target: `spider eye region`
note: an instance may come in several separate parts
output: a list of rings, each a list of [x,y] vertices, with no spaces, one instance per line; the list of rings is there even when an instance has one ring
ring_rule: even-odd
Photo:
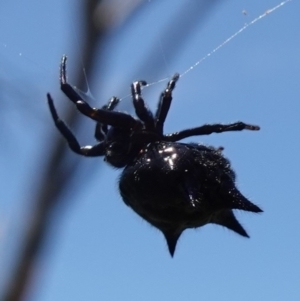
[[[125,167],[128,162],[130,157],[129,153],[131,148],[130,137],[130,131],[127,129],[123,129],[111,127],[107,135],[105,143],[106,144],[105,151],[105,160],[110,164],[115,167],[120,168]]]

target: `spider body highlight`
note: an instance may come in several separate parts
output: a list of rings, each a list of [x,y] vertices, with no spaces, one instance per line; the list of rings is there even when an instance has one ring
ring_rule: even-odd
[[[230,131],[253,130],[259,130],[258,126],[251,125],[240,122],[225,125],[221,124],[206,125],[166,135],[162,131],[172,100],[172,93],[179,78],[178,74],[174,75],[161,95],[157,110],[154,115],[147,107],[141,95],[141,87],[146,85],[145,81],[134,82],[131,86],[132,97],[137,119],[126,113],[115,111],[119,99],[114,97],[101,109],[91,108],[66,81],[66,56],[62,57],[60,76],[61,89],[76,106],[81,113],[96,121],[95,137],[99,142],[93,146],[80,146],[76,138],[63,121],[59,118],[50,95],[47,95],[51,113],[56,126],[66,140],[73,151],[84,156],[103,156],[108,163],[117,168],[123,168],[119,183],[120,193],[125,203],[144,219],[161,231],[165,236],[171,256],[173,257],[178,239],[185,229],[201,227],[209,223],[221,225],[243,236],[248,237],[247,233],[234,216],[233,209],[243,210],[253,212],[263,212],[260,208],[252,203],[240,193],[235,184],[235,174],[231,168],[230,163],[223,155],[221,149],[194,143],[179,143],[181,139],[193,136]]]

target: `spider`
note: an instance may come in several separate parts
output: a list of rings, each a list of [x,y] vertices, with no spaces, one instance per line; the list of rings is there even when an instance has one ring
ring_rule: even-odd
[[[167,135],[163,133],[163,128],[172,100],[172,94],[180,74],[175,74],[168,83],[166,89],[161,93],[157,109],[154,115],[146,105],[141,94],[141,88],[148,84],[144,81],[135,81],[131,86],[133,104],[137,118],[123,112],[119,112],[115,110],[119,102],[118,97],[112,97],[107,104],[100,109],[92,108],[84,101],[67,81],[66,76],[66,56],[63,55],[60,68],[60,78],[61,90],[76,106],[79,111],[96,122],[95,137],[99,143],[92,146],[81,146],[66,124],[59,118],[50,94],[47,94],[48,102],[53,120],[56,126],[68,143],[71,150],[80,155],[92,157],[103,156],[108,163],[114,167],[123,169],[119,182],[120,193],[126,205],[130,207],[140,216],[162,232],[166,240],[170,254],[174,255],[177,242],[183,231],[189,228],[197,228],[211,223],[223,226],[245,237],[250,237],[233,214],[233,208],[257,213],[262,211],[259,207],[252,203],[240,193],[235,184],[235,172],[231,169],[230,162],[222,155],[222,149],[195,143],[181,143],[177,141],[188,137],[233,131],[249,130],[254,131],[260,130],[258,126],[239,122],[228,124],[219,124],[205,125],[176,132]]]

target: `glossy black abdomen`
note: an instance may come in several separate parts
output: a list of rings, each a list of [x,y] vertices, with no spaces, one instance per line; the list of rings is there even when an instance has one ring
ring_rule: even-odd
[[[235,175],[231,168],[228,160],[223,157],[221,150],[197,144],[187,144],[161,141],[150,144],[144,148],[132,163],[125,168],[121,176],[119,185],[121,194],[124,202],[143,218],[163,232],[167,240],[171,255],[174,252],[177,240],[184,229],[199,227],[209,223],[215,223],[226,227],[244,236],[248,236],[246,232],[236,219],[231,209],[238,209],[255,212],[261,211],[258,207],[246,199],[238,190],[235,185]]]
[[[230,168],[229,162],[222,156],[220,151],[215,149],[206,147],[202,145],[165,142],[156,142],[150,144],[141,152],[132,165],[127,166],[123,172],[120,179],[120,191],[125,203],[149,222],[155,225],[160,224],[167,226],[175,222],[182,224],[190,224],[191,227],[196,227],[209,222],[209,214],[213,213],[216,207],[222,207],[222,200],[219,199],[222,195],[222,186],[226,185],[230,186],[234,185],[234,174]]]

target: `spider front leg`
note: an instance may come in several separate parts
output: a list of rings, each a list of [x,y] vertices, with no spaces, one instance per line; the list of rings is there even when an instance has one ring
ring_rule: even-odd
[[[92,119],[98,122],[98,123],[130,128],[136,125],[136,120],[131,116],[127,114],[118,112],[111,112],[115,107],[119,101],[117,98],[113,97],[109,102],[105,109],[98,109],[90,107],[85,101],[83,101],[79,95],[74,89],[67,81],[66,77],[66,65],[67,57],[64,55],[62,58],[60,69],[60,77],[61,89],[64,93],[72,102],[76,104],[77,109],[83,114]]]
[[[76,138],[69,128],[67,126],[59,117],[55,108],[52,97],[48,94],[47,93],[48,102],[51,114],[53,119],[56,126],[60,132],[64,137],[68,143],[70,148],[76,153],[85,156],[92,156],[90,157],[99,156],[104,156],[105,154],[105,147],[103,142],[101,142],[93,146],[80,146]]]
[[[164,136],[167,141],[171,141],[174,142],[188,137],[200,135],[208,135],[214,133],[219,133],[231,131],[237,131],[248,130],[255,131],[260,130],[260,127],[255,125],[246,124],[242,122],[238,122],[234,123],[225,125],[221,124],[205,125],[199,127],[193,128],[170,134]]]
[[[62,56],[60,67],[60,83],[61,89],[64,93],[72,102],[76,104],[77,101],[81,100],[81,97],[67,81],[66,66],[67,57],[64,55]]]
[[[147,107],[141,95],[141,86],[146,86],[148,82],[144,81],[135,81],[131,86],[131,90],[133,102],[135,108],[136,114],[141,121],[144,122],[145,126],[147,130],[154,130],[154,119],[152,113]]]
[[[163,134],[163,127],[171,104],[172,98],[172,93],[178,80],[180,76],[177,72],[168,83],[167,87],[163,93],[161,94],[155,118],[155,127],[159,134]]]
[[[97,119],[93,118],[95,114],[96,109],[91,108],[85,101],[81,100],[81,97],[67,81],[66,66],[67,57],[64,55],[62,58],[60,66],[60,81],[61,89],[64,93],[76,106],[79,111],[85,115],[95,120],[100,122],[98,117]]]

